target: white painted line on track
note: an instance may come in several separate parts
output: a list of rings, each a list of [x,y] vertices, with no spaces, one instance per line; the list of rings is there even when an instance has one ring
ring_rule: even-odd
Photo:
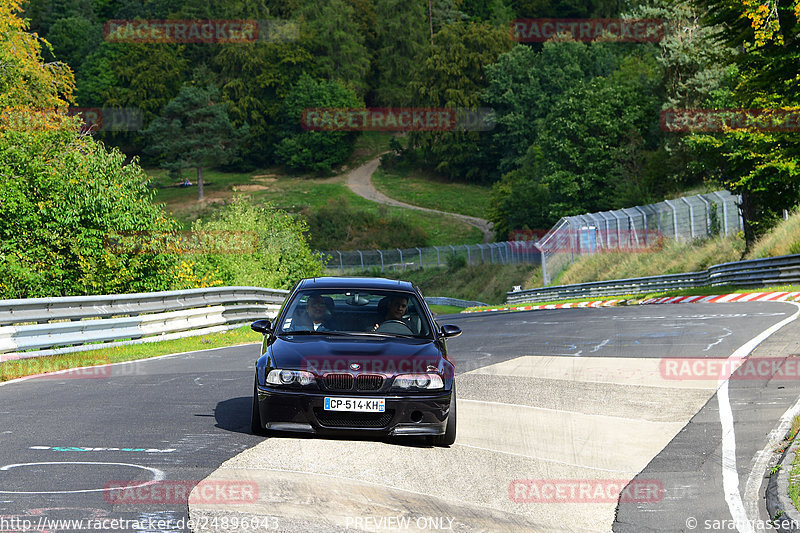
[[[721,385],[717,392],[720,420],[722,427],[722,470],[724,495],[734,522],[739,533],[754,533],[752,520],[757,520],[757,515],[748,517],[739,488],[739,479],[736,463],[736,447],[733,415],[728,393],[728,378],[719,381]],[[736,350],[728,359],[728,364],[737,364],[749,356],[756,347],[774,333],[800,316],[800,304],[792,303],[799,309],[793,315],[768,328]],[[755,501],[755,496],[746,492],[745,496]],[[754,468],[759,466],[758,461]]]
[[[154,484],[165,479],[166,475],[162,470],[146,466],[126,463],[104,462],[42,462],[22,463],[7,465],[0,467],[0,471],[7,471],[13,468],[29,466],[52,465],[92,465],[119,466],[136,468],[148,471],[154,475],[152,480],[135,485],[127,485],[123,487],[107,487],[100,489],[88,489],[65,491],[10,491],[0,490],[0,494],[25,494],[32,495],[55,494],[70,494],[81,493],[104,492],[114,490],[133,489]]]

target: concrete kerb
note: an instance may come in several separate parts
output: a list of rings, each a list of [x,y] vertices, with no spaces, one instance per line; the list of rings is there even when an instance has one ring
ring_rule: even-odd
[[[795,533],[800,531],[800,514],[788,494],[790,470],[795,457],[800,449],[800,444],[796,439],[786,450],[780,448],[774,452],[769,464],[769,469],[765,476],[769,478],[766,493],[766,508],[776,530],[782,533]]]
[[[644,299],[640,298],[589,301],[554,304],[527,304],[501,305],[489,309],[471,310],[462,311],[462,313],[496,312],[500,311],[507,312],[577,308],[586,308],[638,305],[684,303],[726,303],[771,301],[776,302],[797,301],[800,296],[800,292],[758,292],[754,293],[735,293],[719,295],[707,295],[649,298]]]

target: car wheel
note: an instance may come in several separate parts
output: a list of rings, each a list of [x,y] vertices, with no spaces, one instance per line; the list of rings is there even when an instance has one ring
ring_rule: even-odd
[[[453,384],[450,407],[445,434],[433,436],[431,440],[433,445],[440,446],[448,446],[453,445],[456,439],[456,397],[455,384]]]
[[[253,399],[251,413],[251,431],[254,435],[267,436],[268,432],[267,430],[263,428],[260,415],[260,408],[258,400],[257,381],[257,377],[254,386]]]

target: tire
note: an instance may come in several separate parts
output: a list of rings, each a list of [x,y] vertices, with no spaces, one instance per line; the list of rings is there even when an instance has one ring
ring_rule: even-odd
[[[436,446],[449,446],[454,444],[456,439],[456,396],[455,383],[453,383],[449,413],[446,428],[445,434],[433,436],[431,439],[432,444]]]
[[[253,435],[266,436],[268,435],[268,431],[263,428],[260,415],[260,409],[258,400],[257,381],[257,377],[254,386],[253,399],[251,411],[251,431]]]

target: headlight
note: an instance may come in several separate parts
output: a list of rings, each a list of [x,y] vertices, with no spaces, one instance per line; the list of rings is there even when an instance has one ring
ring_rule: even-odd
[[[406,374],[395,377],[394,381],[393,388],[405,390],[414,389],[419,389],[432,390],[444,388],[443,380],[439,374],[431,373],[426,373],[424,374]]]
[[[303,386],[311,384],[315,382],[314,375],[309,372],[296,370],[282,370],[276,369],[269,372],[266,378],[266,383],[272,385],[290,385],[295,384]]]

